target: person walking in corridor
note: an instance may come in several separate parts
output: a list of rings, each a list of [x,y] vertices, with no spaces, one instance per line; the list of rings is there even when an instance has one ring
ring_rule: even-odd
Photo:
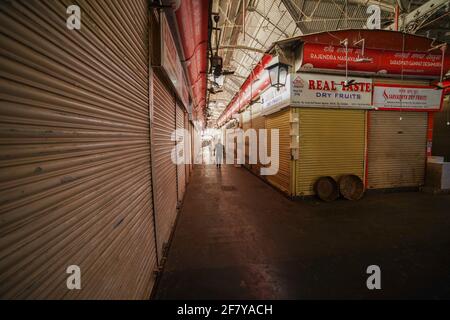
[[[217,168],[221,168],[221,163],[222,165],[223,161],[224,145],[222,144],[220,138],[215,146],[214,151],[215,155],[216,165]]]

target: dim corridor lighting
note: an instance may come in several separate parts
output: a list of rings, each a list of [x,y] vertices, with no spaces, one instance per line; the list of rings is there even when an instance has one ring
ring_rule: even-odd
[[[284,87],[286,83],[288,72],[289,65],[279,62],[269,66],[265,69],[269,71],[270,82],[272,87],[274,87],[278,90],[282,87]]]

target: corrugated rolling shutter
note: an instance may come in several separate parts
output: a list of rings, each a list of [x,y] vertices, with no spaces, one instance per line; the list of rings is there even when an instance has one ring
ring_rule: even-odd
[[[183,163],[177,165],[177,179],[178,197],[178,201],[181,202],[183,198],[185,190],[186,184],[186,178],[185,165],[183,160]],[[184,114],[183,107],[177,103],[176,112],[176,125],[177,129],[184,129]],[[182,132],[177,132],[177,141],[183,145],[179,147],[177,154],[178,159],[182,159],[184,157],[184,143],[183,139],[184,139]]]
[[[265,117],[261,115],[262,105],[259,103],[257,103],[252,106],[252,121],[251,119],[252,128],[255,129],[257,135],[258,145],[259,147],[259,130],[261,129],[265,129]],[[253,164],[251,165],[251,169],[254,173],[259,175],[260,173],[261,164],[259,161],[259,154],[258,156],[258,162],[257,164]]]
[[[247,108],[242,114],[242,129],[244,133],[249,129],[251,128],[251,113],[250,108]],[[244,145],[245,151],[245,161],[244,165],[246,168],[250,169],[251,165],[249,163],[249,138],[245,137]]]
[[[192,174],[194,162],[194,127],[192,123],[189,123],[189,128],[190,132],[189,137],[190,135],[190,162],[189,169],[191,174]]]
[[[424,183],[424,177],[426,157],[426,146],[427,112],[421,112],[369,111],[369,118],[368,141],[368,176],[367,178],[368,188],[385,188],[419,186]]]
[[[190,139],[189,122],[188,113],[185,113],[184,122],[184,127],[185,131],[184,142],[185,163],[185,169],[186,183],[188,184],[190,180],[190,156],[191,158],[190,151]]]
[[[287,194],[291,194],[291,189],[290,180],[291,176],[290,171],[291,156],[290,149],[290,107],[283,110],[267,116],[266,119],[266,126],[268,130],[268,150],[271,150],[271,129],[279,129],[279,169],[277,174],[265,176],[269,182]]]
[[[0,69],[1,74],[0,97],[1,130],[0,137],[0,298],[50,298],[119,299],[148,298],[154,281],[152,272],[156,264],[156,256],[152,207],[149,130],[148,43],[147,2],[137,0],[133,1],[110,1],[106,6],[93,1],[77,1],[82,9],[82,30],[70,31],[65,26],[67,7],[72,1],[1,1],[0,6]],[[66,284],[68,276],[66,270],[72,264],[81,268],[81,290],[68,290]]]
[[[161,80],[161,76],[155,72],[154,81],[154,90],[152,134],[154,173],[154,193],[155,205],[156,227],[158,254],[159,259],[163,256],[163,248],[168,241],[176,218],[177,209],[177,165],[172,161],[171,154],[175,147],[175,141],[170,140],[176,126],[176,105],[174,97],[174,93],[167,88],[165,83]]]
[[[326,109],[312,108],[298,108],[293,110],[299,114],[299,157],[296,161],[295,167],[296,195],[301,196],[314,194],[313,189],[313,185],[318,178],[322,176],[330,176],[336,179],[345,174],[354,174],[364,180],[365,138],[365,120],[366,116],[364,110]]]

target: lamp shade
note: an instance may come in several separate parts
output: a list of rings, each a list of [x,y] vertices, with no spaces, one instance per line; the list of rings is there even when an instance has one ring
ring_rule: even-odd
[[[285,86],[288,74],[288,70],[289,66],[286,64],[279,62],[276,63],[271,65],[266,68],[268,70],[271,84],[271,86],[277,88],[278,91],[280,87],[281,87]]]

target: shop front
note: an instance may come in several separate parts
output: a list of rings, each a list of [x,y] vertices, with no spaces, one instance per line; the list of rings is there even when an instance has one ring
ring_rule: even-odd
[[[313,187],[316,180],[323,176],[329,176],[337,180],[341,175],[352,174],[364,179],[366,143],[366,110],[370,108],[372,86],[371,79],[357,78],[357,83],[350,87],[344,85],[345,78],[340,76],[303,73],[299,74],[291,74],[284,89],[278,90],[270,88],[262,95],[263,105],[263,113],[267,118],[266,123],[272,118],[278,116],[280,122],[266,128],[280,130],[280,173],[272,177],[268,175],[267,180],[288,194],[292,196],[306,196],[314,194]],[[280,188],[280,181],[284,182],[283,188]],[[281,95],[285,98],[275,98]]]
[[[186,184],[185,163],[178,164],[178,158],[184,156],[182,151],[176,153],[174,160],[172,154],[176,147],[184,138],[177,129],[185,129],[184,121],[187,108],[186,107],[189,103],[189,97],[180,61],[166,16],[160,12],[158,21],[153,17],[152,21],[154,42],[161,44],[153,48],[151,59],[152,67],[151,87],[153,98],[151,106],[151,130],[152,160],[154,188],[155,227],[157,231],[156,243],[159,260],[163,259],[169,239],[176,221],[178,204],[182,201]]]
[[[410,187],[418,187],[424,185],[427,157],[430,152],[432,140],[428,132],[432,130],[432,112],[440,110],[442,102],[442,91],[431,87],[427,81],[397,81],[382,79],[376,79],[374,84],[373,97],[373,110],[368,113],[368,151],[366,184],[368,189],[376,189]]]
[[[299,73],[290,75],[285,90],[289,95],[272,88],[263,93],[262,98],[263,103],[262,114],[266,117],[266,129],[280,129],[280,170],[277,175],[266,177],[269,182],[291,196],[306,196],[314,194],[313,186],[319,177],[328,176],[338,181],[342,175],[357,175],[363,182],[366,189],[379,189],[424,186],[427,152],[431,144],[431,138],[428,132],[432,129],[431,112],[440,108],[443,93],[431,87],[422,81],[395,81],[395,86],[387,81],[369,78],[353,77],[353,85],[345,85],[345,77],[337,75]],[[285,97],[276,99],[277,94]]]
[[[314,194],[314,184],[318,178],[326,176],[337,180],[344,175],[355,175],[362,181],[365,189],[378,189],[411,187],[416,188],[424,185],[427,160],[432,148],[433,114],[441,110],[443,91],[432,84],[450,68],[450,60],[444,44],[438,45],[430,39],[402,33],[377,30],[347,30],[303,36],[276,42],[268,52],[275,55],[261,62],[269,70],[276,70],[276,64],[290,66],[286,83],[275,84],[267,80],[269,73],[258,75],[258,92],[253,96],[260,97],[260,104],[250,105],[256,98],[239,93],[247,99],[235,99],[219,121],[224,121],[234,113],[246,110],[242,128],[279,129],[279,169],[277,174],[263,177],[270,183],[290,196],[306,196]],[[263,167],[259,162],[251,169]],[[253,121],[253,113],[257,114],[257,121]]]

